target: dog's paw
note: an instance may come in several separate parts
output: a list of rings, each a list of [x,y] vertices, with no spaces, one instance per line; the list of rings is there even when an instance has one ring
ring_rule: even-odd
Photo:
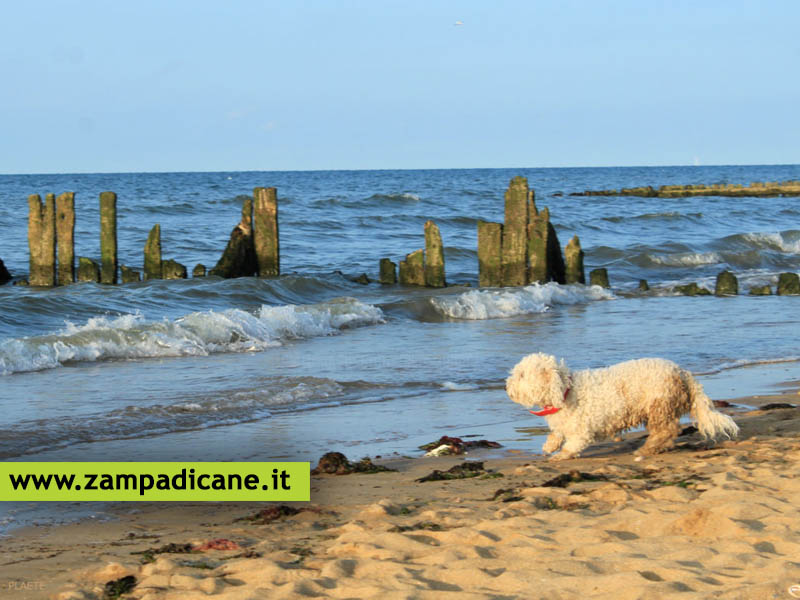
[[[580,455],[577,453],[569,453],[563,451],[559,453],[550,457],[549,460],[552,461],[559,461],[568,460],[574,458],[576,458]]]
[[[561,444],[557,444],[545,443],[542,448],[542,451],[547,454],[551,454],[559,450]]]

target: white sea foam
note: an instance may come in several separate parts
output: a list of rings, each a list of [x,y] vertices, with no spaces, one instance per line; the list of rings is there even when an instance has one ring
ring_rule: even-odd
[[[440,297],[430,299],[436,310],[447,317],[471,320],[479,320],[508,317],[518,315],[544,312],[554,305],[567,305],[614,298],[613,293],[599,286],[561,285],[552,282],[543,285],[535,284],[519,288],[508,288],[500,290],[473,290],[454,297]]]
[[[255,314],[240,309],[195,312],[175,320],[150,321],[137,313],[115,317],[100,316],[90,319],[83,325],[67,324],[63,331],[50,335],[11,339],[0,342],[0,375],[53,368],[67,362],[202,355],[221,352],[239,352],[258,351],[281,344],[285,341],[331,335],[345,329],[382,323],[385,317],[379,308],[351,298],[339,298],[324,303],[311,305],[264,306]]]
[[[477,385],[468,383],[460,383],[449,381],[445,381],[440,384],[442,391],[467,391],[479,389]]]
[[[717,252],[707,252],[705,253],[686,253],[659,255],[649,255],[650,259],[653,263],[668,266],[695,266],[699,265],[716,264],[724,261]]]

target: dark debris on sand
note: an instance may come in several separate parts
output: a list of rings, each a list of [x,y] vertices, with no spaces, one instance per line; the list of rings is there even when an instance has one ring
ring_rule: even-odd
[[[360,462],[352,463],[347,459],[345,455],[339,452],[329,452],[322,456],[317,466],[311,471],[311,475],[329,474],[342,475],[354,473],[370,474],[380,472],[395,471],[397,470],[374,464],[369,457],[363,457]]]
[[[471,462],[467,461],[459,465],[454,466],[446,471],[436,470],[424,477],[414,480],[418,482],[437,481],[470,478],[485,474],[484,463],[475,461]]]
[[[247,521],[258,524],[266,524],[288,516],[293,516],[309,509],[304,507],[297,508],[286,505],[279,505],[277,506],[270,506],[261,510],[253,515],[236,519],[235,521]]]
[[[132,574],[118,579],[109,581],[105,585],[102,597],[103,600],[117,600],[124,594],[131,592],[137,584],[136,579]]]
[[[586,481],[607,481],[608,477],[602,474],[591,474],[574,470],[567,473],[563,473],[553,478],[542,483],[540,487],[554,487],[565,488],[572,483],[576,483]]]
[[[438,440],[418,447],[422,450],[431,451],[444,446],[448,446],[448,449],[436,454],[443,455],[449,455],[447,454],[458,455],[463,454],[472,449],[481,448],[498,448],[503,447],[499,443],[487,440],[465,441],[460,438],[447,436],[443,436]]]
[[[141,559],[143,563],[155,562],[155,556],[159,554],[168,553],[184,554],[196,552],[192,544],[187,543],[185,544],[169,543],[157,548],[152,548],[142,551],[131,552],[131,554],[137,554],[142,555]]]

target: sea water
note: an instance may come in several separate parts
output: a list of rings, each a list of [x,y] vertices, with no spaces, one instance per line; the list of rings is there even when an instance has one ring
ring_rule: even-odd
[[[417,446],[446,434],[484,436],[507,445],[539,452],[542,440],[525,431],[544,422],[508,400],[503,385],[510,368],[525,354],[542,351],[565,358],[572,369],[596,367],[643,356],[666,357],[697,373],[712,398],[732,398],[769,391],[773,384],[800,377],[800,348],[797,343],[800,297],[748,297],[749,286],[776,283],[779,272],[800,270],[800,206],[797,198],[696,198],[572,197],[569,192],[650,185],[799,180],[800,166],[775,166],[377,171],[0,175],[0,256],[14,276],[27,276],[27,195],[76,191],[76,255],[99,259],[99,192],[117,192],[120,263],[141,268],[143,244],[152,225],[161,224],[163,256],[188,265],[215,265],[240,214],[242,199],[258,186],[278,187],[282,276],[272,279],[215,277],[110,286],[82,284],[49,289],[0,286],[0,460],[310,460],[336,449],[355,459],[365,455],[420,455]],[[587,270],[602,266],[609,270],[612,289],[554,283],[502,289],[477,288],[477,219],[503,222],[503,192],[514,175],[527,176],[539,208],[548,206],[562,246],[574,235],[580,236]],[[430,218],[441,228],[449,287],[440,290],[355,283],[349,279],[364,272],[375,281],[382,256],[396,261],[424,246],[423,225]],[[739,297],[679,297],[672,287],[693,281],[711,289],[721,270],[730,269],[739,277]],[[21,513],[12,506],[5,525],[20,523]],[[652,291],[638,292],[638,280],[647,278]]]

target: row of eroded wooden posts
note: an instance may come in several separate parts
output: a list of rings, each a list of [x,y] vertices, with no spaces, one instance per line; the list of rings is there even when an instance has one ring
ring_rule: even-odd
[[[534,190],[530,189],[526,178],[518,176],[513,178],[505,194],[505,223],[477,221],[478,244],[479,282],[480,287],[520,286],[553,281],[560,283],[585,283],[583,260],[584,256],[578,237],[574,236],[566,246],[564,257],[547,208],[540,211],[536,207]],[[380,259],[380,283],[390,284],[423,285],[430,287],[442,287],[446,286],[443,247],[439,229],[431,220],[425,223],[425,248],[410,252],[399,264],[399,276],[396,270],[397,265],[388,258]],[[593,281],[603,286],[604,268],[593,272]],[[606,275],[604,287],[608,287]]]
[[[478,222],[479,284],[484,287],[519,286],[537,282],[585,283],[582,251],[577,235],[568,243],[564,257],[547,208],[537,210],[534,194],[525,177],[514,177],[505,193],[505,223]],[[41,286],[65,285],[76,281],[92,281],[107,284],[117,284],[119,271],[123,283],[140,281],[140,271],[118,264],[116,194],[112,192],[100,193],[100,264],[86,257],[80,257],[77,272],[75,268],[74,244],[75,214],[74,193],[68,192],[57,196],[48,193],[43,204],[39,195],[30,195],[28,237],[30,253],[30,285]],[[245,276],[274,276],[280,273],[277,193],[275,188],[254,188],[253,198],[244,200],[241,221],[233,230],[228,243],[218,263],[207,273],[227,278]],[[444,247],[439,229],[433,221],[427,221],[424,228],[425,248],[410,253],[397,265],[388,258],[380,260],[380,282],[433,287],[446,286]],[[187,277],[186,267],[176,261],[162,259],[160,224],[151,229],[144,247],[143,279],[178,279]],[[200,263],[191,271],[194,277],[206,275],[206,267]]]
[[[76,281],[89,281],[107,284],[118,284],[118,270],[123,283],[140,281],[140,272],[118,263],[116,194],[112,192],[100,193],[100,264],[89,258],[80,256],[77,271],[75,267],[74,239],[75,225],[75,195],[71,191],[58,196],[47,194],[43,203],[39,194],[29,196],[28,242],[29,246],[29,285],[47,287],[70,284]],[[234,229],[225,251],[217,264],[209,273],[225,277],[260,275],[265,276],[279,275],[280,269],[277,205],[277,193],[275,188],[255,188],[253,199],[248,198],[243,207],[242,220]],[[143,274],[145,279],[172,279],[187,278],[187,268],[175,260],[162,260],[161,235],[160,225],[156,223],[151,230],[144,247]],[[200,263],[192,271],[194,277],[206,275],[206,267]]]

